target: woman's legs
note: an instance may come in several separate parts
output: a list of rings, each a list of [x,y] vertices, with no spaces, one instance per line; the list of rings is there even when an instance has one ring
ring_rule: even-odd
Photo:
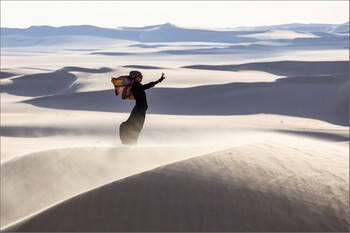
[[[141,131],[143,127],[145,119],[145,110],[146,109],[135,106],[130,115],[127,121],[124,122],[120,125],[119,129],[120,137],[122,144],[130,145],[131,144],[137,144],[138,138]]]

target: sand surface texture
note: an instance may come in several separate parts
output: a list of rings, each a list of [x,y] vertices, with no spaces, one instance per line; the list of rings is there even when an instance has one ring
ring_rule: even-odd
[[[13,33],[2,29],[1,66],[1,231],[57,232],[139,231],[309,231],[349,231],[349,37],[342,24],[329,31],[321,27],[311,30],[309,25],[304,28],[259,28],[247,30],[212,30],[181,28],[171,24],[141,28],[100,29],[86,26],[56,29],[42,28],[39,35],[37,28],[22,29]],[[116,97],[109,78],[127,74],[132,70],[141,70],[144,83],[157,80],[163,71],[168,78],[147,92],[149,106],[144,127],[137,146],[122,146],[119,139],[119,124],[127,119],[135,103]]]

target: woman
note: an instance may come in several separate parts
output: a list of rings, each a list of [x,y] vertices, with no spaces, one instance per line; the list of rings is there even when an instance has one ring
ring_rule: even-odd
[[[142,85],[141,83],[143,78],[142,73],[138,71],[131,71],[129,75],[129,79],[133,80],[130,89],[130,91],[135,99],[136,100],[136,104],[131,113],[128,119],[120,125],[119,129],[121,142],[126,145],[137,144],[138,138],[144,124],[146,112],[147,108],[148,108],[146,95],[145,90],[150,88],[161,82],[165,79],[164,72],[159,80]]]

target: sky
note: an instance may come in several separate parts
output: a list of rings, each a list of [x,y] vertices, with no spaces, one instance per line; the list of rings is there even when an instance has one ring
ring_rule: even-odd
[[[47,25],[52,26],[83,25],[91,25],[108,28],[116,28],[120,26],[138,27],[168,23],[171,23],[181,27],[218,28],[229,28],[241,26],[259,26],[274,25],[292,23],[320,23],[341,24],[349,21],[349,1],[345,0],[341,1],[328,0],[318,1],[7,1],[1,0],[1,27],[24,28],[35,26]]]

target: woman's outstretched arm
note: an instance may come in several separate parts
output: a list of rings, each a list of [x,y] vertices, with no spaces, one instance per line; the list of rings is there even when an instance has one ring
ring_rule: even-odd
[[[157,84],[161,82],[165,79],[164,73],[163,72],[161,78],[156,81],[151,82],[143,85],[141,87],[143,90],[148,89],[153,87]]]

